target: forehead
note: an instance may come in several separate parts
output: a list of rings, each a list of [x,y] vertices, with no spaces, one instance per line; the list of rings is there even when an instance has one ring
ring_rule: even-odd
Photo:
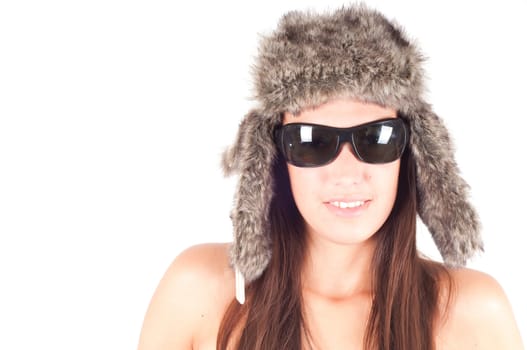
[[[391,117],[395,118],[397,114],[396,110],[369,103],[362,102],[350,99],[341,99],[331,101],[315,108],[303,110],[299,115],[294,115],[290,113],[286,112],[283,118],[283,124],[304,122],[305,123],[310,123],[327,125],[337,127],[348,127],[365,123],[372,121]]]

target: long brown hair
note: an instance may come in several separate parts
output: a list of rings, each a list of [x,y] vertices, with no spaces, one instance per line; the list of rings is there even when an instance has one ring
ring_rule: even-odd
[[[364,348],[388,350],[399,349],[434,349],[434,323],[437,318],[441,275],[448,275],[446,269],[440,264],[418,257],[416,242],[416,194],[415,165],[411,152],[408,148],[402,156],[397,196],[391,214],[377,233],[378,241],[372,262],[373,278],[373,300],[364,341]],[[228,307],[221,323],[217,340],[217,349],[258,350],[301,350],[303,339],[309,339],[309,331],[306,327],[303,310],[301,280],[301,272],[305,249],[304,223],[291,194],[287,169],[283,158],[278,156],[274,164],[275,194],[270,206],[270,235],[273,249],[271,261],[263,274],[246,288],[247,297],[245,304],[241,305],[234,299]],[[234,334],[234,330],[242,330],[237,340]]]

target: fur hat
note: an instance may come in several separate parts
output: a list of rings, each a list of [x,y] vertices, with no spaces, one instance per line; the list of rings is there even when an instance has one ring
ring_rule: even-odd
[[[418,49],[406,36],[401,27],[378,12],[361,5],[338,9],[332,13],[290,12],[282,17],[276,30],[262,39],[253,72],[257,105],[245,117],[241,123],[235,142],[223,155],[223,167],[226,174],[239,173],[239,178],[231,217],[234,228],[234,242],[231,248],[231,262],[237,273],[238,281],[253,281],[261,275],[270,260],[271,252],[268,230],[268,211],[273,194],[272,163],[278,150],[273,141],[273,131],[280,122],[284,111],[296,114],[307,108],[316,107],[333,99],[347,97],[395,109],[400,112],[410,127],[409,147],[415,158],[417,169],[418,214],[429,230],[446,264],[452,266],[461,266],[476,252],[483,249],[477,214],[468,201],[468,184],[460,177],[449,135],[442,121],[423,98],[424,87],[422,63],[424,59]]]

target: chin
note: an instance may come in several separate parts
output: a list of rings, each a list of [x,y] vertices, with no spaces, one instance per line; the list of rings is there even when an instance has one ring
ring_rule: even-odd
[[[374,237],[376,232],[371,230],[359,230],[361,231],[355,229],[351,230],[349,228],[345,230],[343,229],[338,229],[330,231],[326,231],[326,234],[322,233],[317,234],[318,238],[325,240],[338,245],[355,245],[359,244],[370,243]]]

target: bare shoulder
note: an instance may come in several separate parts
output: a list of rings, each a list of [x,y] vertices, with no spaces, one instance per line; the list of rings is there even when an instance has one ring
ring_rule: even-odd
[[[472,269],[461,268],[449,270],[452,280],[451,298],[447,308],[442,312],[443,316],[439,327],[438,338],[438,349],[523,349],[519,332],[510,303],[503,289],[496,279],[485,273]]]
[[[139,345],[139,350],[161,349],[192,349],[196,342],[202,343],[203,337],[210,333],[214,333],[215,329],[219,324],[226,307],[234,297],[234,275],[229,265],[228,252],[228,244],[224,243],[194,245],[179,254],[168,268],[160,282],[153,296],[146,314],[140,338]]]

